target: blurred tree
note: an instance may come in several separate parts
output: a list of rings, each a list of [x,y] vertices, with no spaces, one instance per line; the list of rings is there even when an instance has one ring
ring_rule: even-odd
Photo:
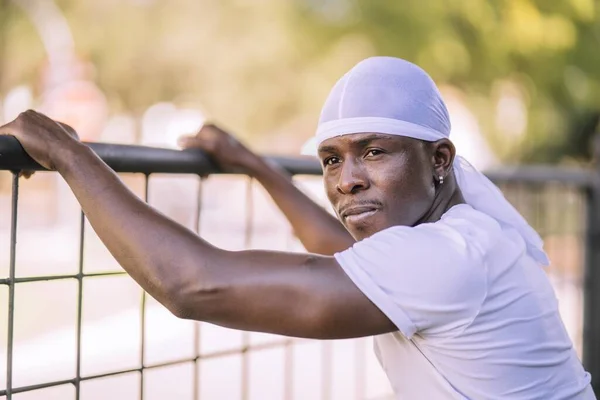
[[[590,137],[597,131],[600,112],[600,31],[598,4],[593,0],[550,1],[546,0],[504,0],[500,1],[474,0],[456,2],[407,0],[400,2],[377,0],[330,0],[324,1],[300,0],[295,2],[298,10],[296,21],[299,36],[305,38],[304,46],[313,57],[328,53],[332,47],[349,35],[363,35],[371,44],[376,54],[399,56],[417,63],[430,73],[437,82],[455,85],[472,97],[470,107],[476,111],[488,137],[505,158],[516,160],[556,162],[565,156],[589,160]],[[514,88],[527,107],[526,135],[520,138],[507,134],[505,127],[511,125],[498,113],[512,106],[503,89],[507,82]]]
[[[5,57],[5,51],[7,35],[5,33],[8,22],[9,17],[8,8],[8,0],[0,0],[0,78],[4,75],[5,64],[7,61]]]
[[[194,105],[244,136],[256,138],[276,132],[284,137],[309,137],[316,124],[319,109],[333,83],[358,60],[373,55],[401,56],[424,67],[440,85],[460,88],[489,140],[502,159],[513,161],[558,162],[565,159],[588,160],[589,137],[597,130],[600,111],[600,38],[599,9],[595,0],[472,0],[456,2],[407,0],[400,2],[377,0],[264,0],[253,2],[240,0],[55,0],[70,22],[78,54],[95,65],[96,80],[107,95],[113,110],[139,113],[160,100]],[[29,20],[9,0],[0,0],[0,46],[4,42],[4,55],[0,63],[0,94],[18,83],[38,82],[45,52]]]

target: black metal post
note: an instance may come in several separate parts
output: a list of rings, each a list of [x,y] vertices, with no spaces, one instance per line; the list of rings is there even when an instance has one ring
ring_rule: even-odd
[[[584,291],[584,318],[583,341],[583,361],[585,368],[592,374],[592,386],[596,395],[600,395],[600,135],[594,139],[594,154],[596,173],[596,178],[587,193],[588,212],[587,217],[586,256]]]
[[[146,360],[146,313],[147,293],[142,289],[141,307],[140,322],[140,347],[140,386],[139,399],[144,400],[145,398],[144,394],[145,390],[144,379],[145,378]],[[144,201],[149,204],[149,181],[150,175],[146,173],[145,177],[144,194]]]
[[[200,384],[199,380],[200,370],[200,352],[201,330],[200,322],[196,321],[194,324],[194,364],[193,387],[193,400],[200,400]],[[197,196],[196,208],[194,218],[194,230],[196,234],[201,235],[201,221],[203,201],[203,191],[204,177],[198,176],[199,182]]]
[[[85,235],[85,224],[86,218],[82,209],[80,216],[80,227],[78,272],[77,276],[78,288],[77,309],[76,348],[76,375],[75,380],[76,400],[80,400],[81,386],[81,363],[82,359],[81,350],[82,326],[82,318],[83,312],[82,308],[83,292],[83,281],[84,273],[83,269],[84,261]]]
[[[13,392],[12,374],[13,362],[14,338],[14,320],[15,316],[14,312],[15,306],[15,279],[17,231],[18,200],[19,194],[19,172],[15,171],[13,174],[11,220],[10,252],[9,287],[8,312],[7,359],[6,395],[7,400],[11,400]]]

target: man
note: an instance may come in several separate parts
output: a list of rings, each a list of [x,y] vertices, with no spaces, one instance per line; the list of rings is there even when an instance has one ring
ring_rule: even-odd
[[[256,251],[231,252],[216,248],[140,201],[90,149],[76,140],[71,129],[30,110],[0,129],[1,133],[15,135],[29,155],[46,168],[58,171],[73,190],[94,229],[117,260],[140,285],[177,316],[242,329],[321,339],[375,336],[376,352],[399,399],[594,399],[588,374],[583,370],[558,314],[557,300],[541,266],[548,263],[539,236],[508,203],[494,185],[462,159],[455,157],[455,150],[448,138],[450,127],[447,110],[434,83],[422,69],[401,59],[378,57],[361,62],[336,83],[323,109],[316,136],[323,165],[325,188],[341,224],[295,188],[288,176],[269,166],[215,126],[204,127],[196,137],[183,139],[183,147],[201,147],[225,168],[240,167],[263,184],[290,221],[309,254]]]

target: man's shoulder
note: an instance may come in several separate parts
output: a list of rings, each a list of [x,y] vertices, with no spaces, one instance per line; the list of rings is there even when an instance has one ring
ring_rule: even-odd
[[[464,241],[464,245],[468,248],[475,248],[483,257],[489,253],[502,242],[507,235],[498,221],[486,214],[475,209],[467,204],[460,204],[452,208],[436,223],[432,224],[431,228],[443,231],[449,231],[461,236]]]

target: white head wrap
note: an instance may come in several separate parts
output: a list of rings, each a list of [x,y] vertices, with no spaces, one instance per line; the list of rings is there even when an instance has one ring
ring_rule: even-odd
[[[446,106],[435,84],[426,72],[416,65],[401,59],[389,57],[373,57],[360,62],[340,79],[333,88],[323,107],[316,135],[316,146],[328,139],[341,135],[370,132],[404,136],[427,141],[434,141],[450,137],[450,121]],[[549,260],[543,249],[543,241],[537,233],[505,198],[499,189],[486,177],[460,156],[456,156],[454,163],[454,171],[458,184],[467,203],[475,209],[488,215],[495,219],[502,225],[512,227],[518,231],[525,241],[529,255],[542,265],[549,265]]]

